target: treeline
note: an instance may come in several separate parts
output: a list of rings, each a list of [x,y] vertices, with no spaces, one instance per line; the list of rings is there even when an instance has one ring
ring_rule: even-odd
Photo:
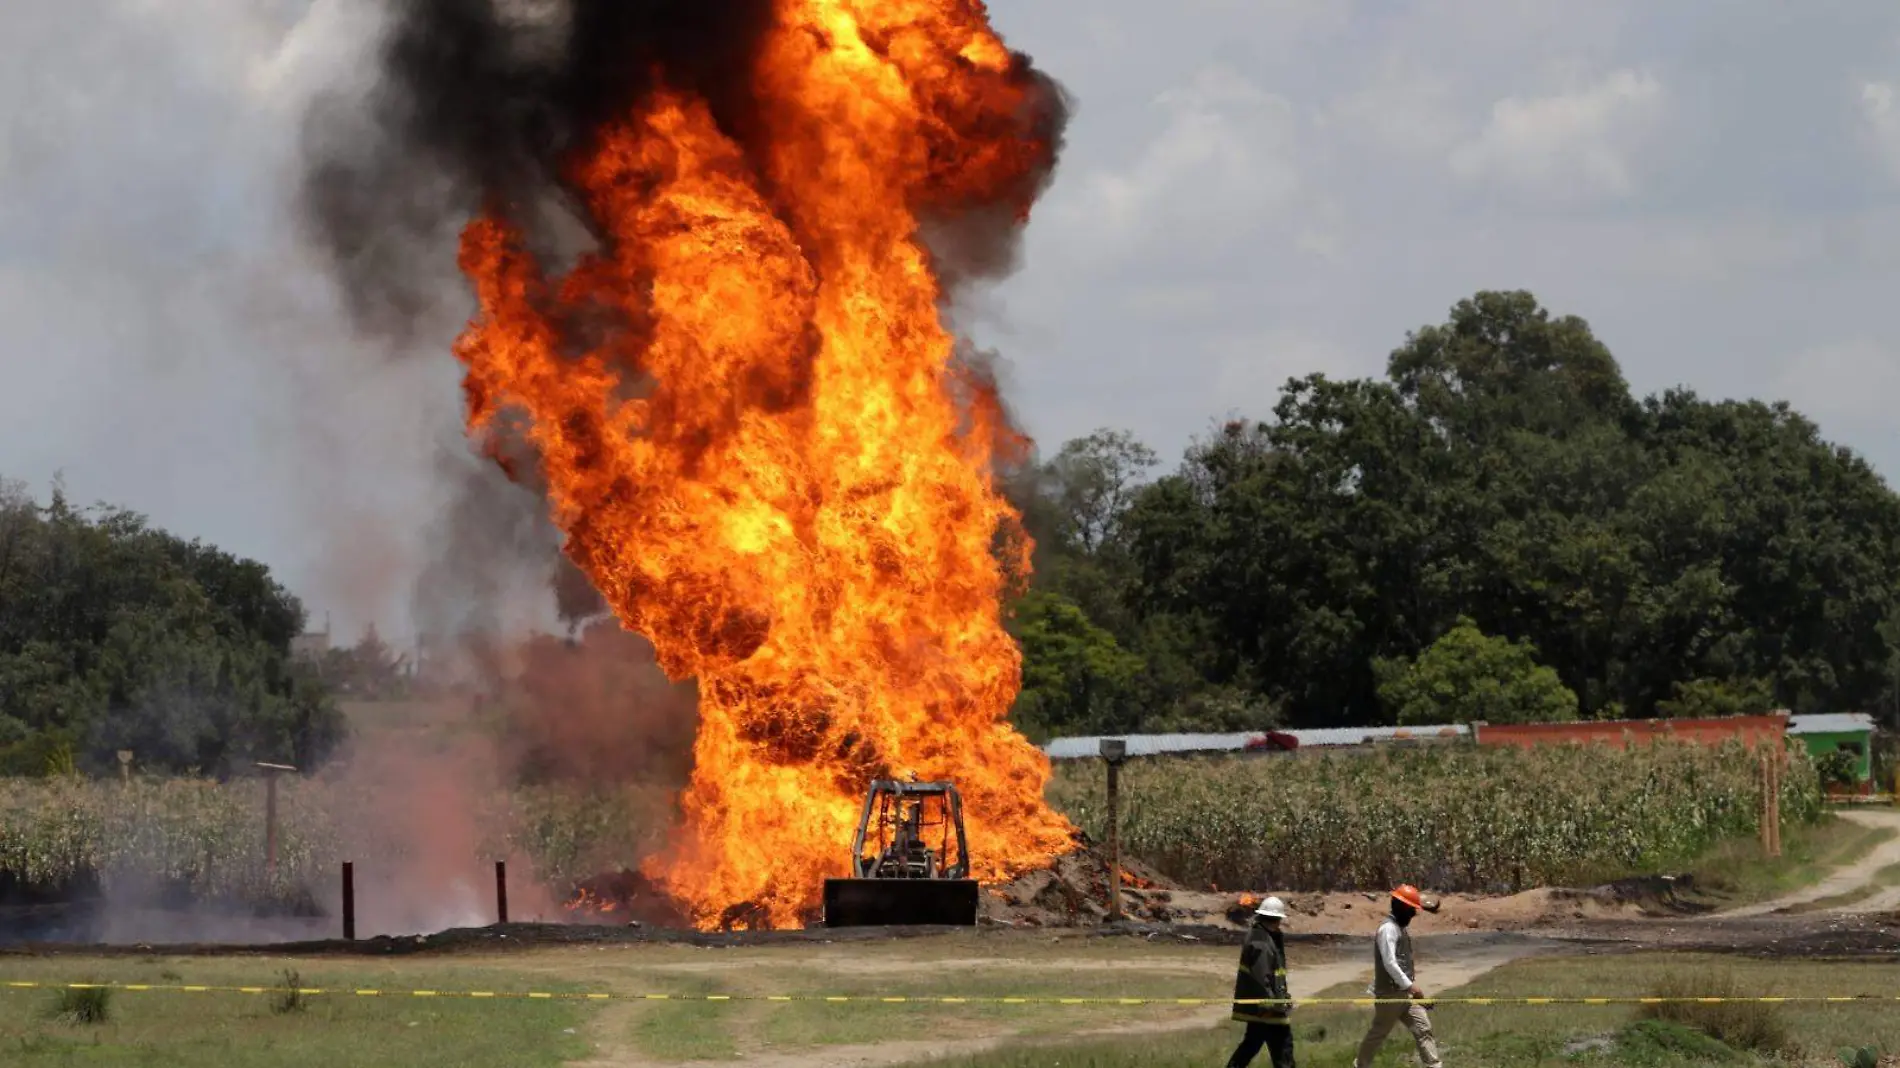
[[[1191,447],[1174,471],[1156,476],[1157,456],[1124,432],[1098,431],[1015,476],[1010,489],[1037,544],[1035,576],[1011,620],[1027,659],[1017,718],[1033,734],[1461,720],[1713,714],[1787,707],[1797,712],[1893,710],[1900,695],[1900,500],[1861,458],[1820,438],[1815,425],[1782,403],[1705,400],[1683,389],[1634,398],[1616,361],[1580,318],[1551,316],[1526,292],[1483,292],[1453,308],[1448,322],[1416,331],[1390,358],[1384,379],[1289,381],[1267,421],[1231,421]]]
[[[292,661],[291,642],[304,628],[304,609],[270,575],[265,566],[152,528],[135,513],[107,507],[76,509],[57,488],[48,505],[39,506],[18,483],[0,482],[0,774],[42,774],[61,771],[110,772],[117,767],[116,751],[131,750],[137,768],[225,775],[257,759],[311,768],[342,739],[343,721],[311,667]]]

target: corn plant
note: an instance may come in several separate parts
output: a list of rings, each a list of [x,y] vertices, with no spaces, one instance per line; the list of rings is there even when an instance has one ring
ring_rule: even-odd
[[[1497,892],[1650,871],[1686,862],[1719,840],[1758,832],[1761,787],[1754,758],[1743,748],[1664,743],[1627,750],[1572,746],[1524,750],[1463,747],[1266,757],[1168,758],[1132,763],[1123,773],[1120,833],[1125,848],[1185,882],[1231,888],[1268,886],[1313,891],[1370,888],[1411,880],[1447,890]],[[1102,835],[1104,775],[1092,761],[1059,765],[1048,796],[1090,834]],[[1822,810],[1818,780],[1806,756],[1794,753],[1780,799],[1784,824],[1813,821]]]
[[[1186,882],[1228,888],[1357,889],[1411,880],[1445,890],[1491,891],[1580,881],[1679,865],[1722,839],[1758,833],[1760,793],[1755,761],[1745,750],[1665,743],[1624,752],[1605,748],[1494,749],[1430,748],[1366,754],[1140,760],[1125,768],[1121,830],[1125,848]],[[159,882],[200,899],[295,902],[305,887],[329,884],[341,859],[397,858],[413,847],[374,796],[340,781],[290,778],[280,782],[277,871],[265,870],[263,783],[137,777],[126,783],[64,777],[0,780],[0,871],[25,886],[55,888],[96,877],[107,891]],[[524,857],[536,876],[560,888],[599,872],[634,864],[659,844],[674,818],[673,797],[656,786],[591,791],[536,786],[484,797],[467,817],[483,832],[472,865],[488,857]],[[1102,835],[1103,778],[1098,763],[1061,764],[1049,788],[1049,800],[1093,835]],[[1782,820],[1788,825],[1814,820],[1823,807],[1814,766],[1797,752],[1783,781]]]

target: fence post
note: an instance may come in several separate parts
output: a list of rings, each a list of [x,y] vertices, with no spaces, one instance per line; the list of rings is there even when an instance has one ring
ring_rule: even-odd
[[[1126,757],[1126,743],[1124,739],[1103,739],[1100,744],[1100,752],[1106,764],[1107,831],[1109,860],[1108,922],[1120,922],[1123,918],[1121,903],[1121,867],[1118,820],[1119,796],[1119,769]]]
[[[496,860],[495,865],[495,876],[498,924],[505,925],[509,922],[506,874],[506,866],[504,860]]]
[[[1764,856],[1771,855],[1770,808],[1770,793],[1768,759],[1765,750],[1759,750],[1758,755],[1758,775],[1761,786],[1761,795],[1759,813],[1759,832]]]
[[[342,909],[343,939],[354,940],[356,935],[353,871],[353,862],[342,862]]]

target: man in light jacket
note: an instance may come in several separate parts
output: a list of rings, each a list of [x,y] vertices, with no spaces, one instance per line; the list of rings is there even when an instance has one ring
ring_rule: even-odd
[[[1247,1068],[1264,1046],[1269,1052],[1272,1068],[1294,1068],[1292,1029],[1288,1021],[1291,1010],[1282,927],[1286,912],[1283,900],[1268,896],[1256,909],[1252,927],[1242,948],[1235,986],[1233,1018],[1248,1025],[1241,1041],[1227,1063],[1229,1068]]]
[[[1425,905],[1417,888],[1403,884],[1392,891],[1390,915],[1381,925],[1375,937],[1374,981],[1370,992],[1380,1003],[1376,1005],[1373,1020],[1354,1061],[1355,1068],[1369,1068],[1395,1025],[1403,1021],[1415,1042],[1423,1068],[1442,1068],[1423,992],[1418,985],[1408,924]]]

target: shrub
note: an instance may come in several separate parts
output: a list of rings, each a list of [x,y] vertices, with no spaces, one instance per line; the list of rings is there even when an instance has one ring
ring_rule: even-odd
[[[1628,1025],[1616,1036],[1617,1063],[1635,1066],[1652,1065],[1678,1065],[1685,1061],[1708,1063],[1735,1063],[1748,1059],[1744,1054],[1702,1031],[1681,1024],[1653,1019],[1642,1019]]]
[[[57,992],[47,1014],[51,1018],[74,1026],[102,1024],[109,1018],[112,991],[109,987],[91,985],[87,986],[63,988]]]
[[[1684,999],[1709,998],[1736,999],[1747,994],[1728,971],[1691,974],[1672,973],[1662,976],[1651,989],[1650,996],[1672,1000],[1641,1006],[1639,1017],[1692,1028],[1734,1049],[1772,1055],[1799,1052],[1778,1006],[1735,1000],[1707,1003]]]

